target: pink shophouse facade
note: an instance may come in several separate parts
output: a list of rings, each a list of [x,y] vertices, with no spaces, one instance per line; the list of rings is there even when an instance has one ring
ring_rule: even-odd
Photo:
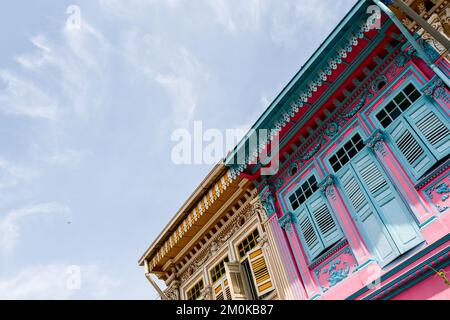
[[[446,59],[420,38],[411,43],[393,19],[383,12],[378,29],[369,15],[372,1],[358,1],[355,6],[279,95],[254,126],[254,130],[269,129],[272,136],[258,142],[258,151],[269,149],[274,135],[279,136],[280,146],[278,155],[280,168],[276,174],[268,176],[262,175],[262,166],[249,161],[236,165],[237,153],[246,149],[251,155],[250,136],[244,138],[227,160],[229,166],[255,183],[269,215],[269,223],[289,278],[290,286],[284,288],[286,295],[299,299],[450,299],[450,288],[445,273],[450,277],[450,190],[449,157],[450,143],[449,116],[450,98],[448,89],[450,65]]]

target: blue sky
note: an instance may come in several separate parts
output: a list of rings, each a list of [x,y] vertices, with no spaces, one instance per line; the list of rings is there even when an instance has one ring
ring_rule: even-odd
[[[201,120],[206,128],[229,129],[249,127],[319,45],[356,1],[349,0],[292,1],[258,0],[138,0],[34,1],[3,1],[0,13],[0,37],[2,41],[0,53],[0,298],[101,299],[151,299],[156,296],[136,261],[212,167],[205,165],[176,166],[171,160],[171,133],[178,128],[192,129],[194,121]],[[81,11],[81,29],[67,28],[68,5],[77,5]],[[66,285],[73,266],[77,266],[81,276],[80,286],[75,288]]]

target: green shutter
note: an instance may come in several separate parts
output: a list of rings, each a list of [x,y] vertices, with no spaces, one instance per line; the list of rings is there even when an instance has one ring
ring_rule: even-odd
[[[314,219],[316,223],[318,232],[320,232],[321,237],[325,248],[329,247],[341,239],[342,239],[343,235],[340,227],[336,221],[332,213],[325,200],[320,193],[317,198],[310,201],[309,206],[311,212]]]

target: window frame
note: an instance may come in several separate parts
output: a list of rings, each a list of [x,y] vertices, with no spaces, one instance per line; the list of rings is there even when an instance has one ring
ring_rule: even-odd
[[[425,107],[429,109],[446,125],[446,121],[443,112],[436,104],[433,100],[424,95],[421,89],[423,86],[413,79],[409,79],[397,87],[395,91],[390,94],[391,98],[378,105],[375,109],[370,112],[370,117],[376,129],[383,130],[387,135],[387,140],[392,148],[397,160],[400,161],[408,175],[415,184],[422,179],[433,167],[437,163],[449,155],[437,156],[435,151],[430,147],[429,143],[420,130],[417,129],[415,124],[411,125],[412,120],[410,116],[415,111],[425,105]],[[413,136],[419,140],[418,143],[423,150],[425,155],[432,157],[433,163],[427,170],[420,171],[416,174],[414,169],[409,163],[395,141],[392,135],[401,122]],[[405,90],[409,85],[413,85],[420,94],[421,96],[417,99],[393,121],[385,128],[377,116],[377,115],[385,109],[395,98],[399,94]]]
[[[319,188],[298,207],[294,210],[291,201],[288,199],[304,184],[297,184],[298,186],[285,195],[285,198],[289,209],[293,214],[297,234],[298,234],[307,257],[307,260],[311,263],[338,242],[342,240],[345,236],[336,214],[330,205],[325,195],[323,195]],[[341,238],[329,245],[325,245],[326,242],[314,215],[311,206],[311,204],[319,199],[320,197],[328,209],[335,224],[339,229],[341,233]],[[324,249],[316,254],[312,254],[307,243],[300,226],[300,215],[304,210],[308,216],[318,240],[322,245]],[[311,172],[304,177],[306,178],[299,181],[309,181],[311,177],[315,177],[318,186],[321,180],[315,172]]]
[[[205,282],[203,277],[201,277],[197,279],[198,280],[194,282],[194,284],[189,287],[185,290],[185,296],[187,300],[192,301],[196,301],[198,300],[198,296],[196,299],[192,300],[189,299],[189,294],[198,284],[203,283],[202,287],[200,289],[200,293],[199,297],[201,297],[201,292],[205,287]]]

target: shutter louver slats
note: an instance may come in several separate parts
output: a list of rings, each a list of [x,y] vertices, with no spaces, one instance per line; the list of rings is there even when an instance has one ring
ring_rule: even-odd
[[[430,168],[431,168],[436,160],[432,153],[427,149],[425,145],[411,128],[409,124],[405,120],[401,120],[396,124],[391,133],[392,138],[401,153],[408,164],[414,175],[417,179]]]
[[[416,123],[419,129],[433,146],[436,146],[440,141],[449,136],[449,131],[442,122],[433,112],[429,111],[427,115],[421,120]]]
[[[320,239],[314,227],[308,212],[307,209],[303,209],[299,214],[299,220],[298,227],[299,225],[301,235],[305,244],[305,250],[307,254],[311,260],[315,258],[321,252],[325,249],[324,245]]]
[[[408,251],[410,249],[419,244],[422,240],[420,233],[407,208],[389,180],[387,176],[375,160],[373,155],[366,154],[352,164],[363,186],[368,194],[368,201],[372,203],[373,209],[383,224],[392,243],[392,248],[396,253],[390,259]]]
[[[404,155],[409,164],[414,165],[414,164],[424,153],[423,149],[420,146],[418,142],[417,142],[409,131],[404,131],[402,135],[396,140],[396,142],[400,150]]]
[[[396,258],[398,254],[397,249],[390,236],[387,229],[378,216],[367,196],[363,191],[360,186],[357,179],[352,170],[349,169],[342,177],[342,183],[346,194],[353,208],[357,218],[356,221],[362,227],[360,231],[365,234],[368,241],[368,245],[373,249],[380,260],[380,263],[384,265],[390,262]]]
[[[418,130],[423,136],[428,143],[430,148],[436,158],[439,159],[448,154],[450,147],[450,131],[448,127],[431,107],[424,104],[415,110],[412,110],[410,116],[408,117],[413,127],[416,126]]]
[[[329,247],[342,238],[343,235],[340,228],[337,224],[333,217],[332,213],[329,209],[321,195],[316,200],[312,201],[310,206],[312,214],[316,222],[320,233],[325,243],[324,244],[325,247]]]
[[[262,249],[257,249],[248,254],[249,260],[250,265],[254,281],[259,298],[260,297],[266,294],[274,289],[273,285],[265,258]]]
[[[367,185],[370,193],[374,195],[378,194],[379,191],[387,188],[388,186],[386,181],[380,171],[376,165],[372,160],[368,165],[360,169],[361,174],[362,178]]]

